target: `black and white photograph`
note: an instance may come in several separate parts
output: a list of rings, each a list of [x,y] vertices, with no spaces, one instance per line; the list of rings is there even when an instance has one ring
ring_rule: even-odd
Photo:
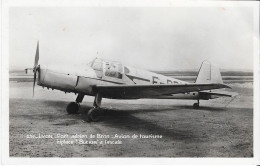
[[[259,124],[259,84],[259,2],[217,2],[179,4],[174,1],[168,1],[162,4],[152,5],[145,3],[124,4],[106,3],[86,1],[86,5],[11,5],[7,7],[4,22],[3,33],[2,48],[8,55],[2,55],[2,71],[7,73],[6,79],[2,78],[2,90],[7,85],[6,97],[2,97],[2,103],[6,103],[7,108],[2,107],[7,123],[8,147],[6,156],[11,160],[17,158],[21,159],[73,158],[87,159],[98,158],[153,158],[157,159],[164,158],[174,159],[181,158],[252,159],[251,164],[260,153],[255,144],[260,135],[255,132],[256,123]]]

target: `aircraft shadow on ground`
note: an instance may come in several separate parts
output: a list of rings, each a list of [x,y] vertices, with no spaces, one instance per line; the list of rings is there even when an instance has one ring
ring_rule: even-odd
[[[102,108],[100,109],[102,115],[99,122],[90,122],[93,123],[104,123],[108,126],[115,128],[124,128],[125,131],[130,131],[135,132],[138,134],[140,133],[148,135],[152,133],[155,134],[159,134],[163,135],[163,137],[176,140],[191,140],[197,137],[194,133],[187,131],[183,131],[176,128],[174,126],[169,129],[163,127],[159,125],[154,122],[134,116],[134,114],[138,113],[161,112],[168,111],[174,109],[179,109],[178,107],[168,108],[169,107],[161,109],[160,107],[154,109],[148,108],[150,109],[142,108],[121,110],[119,109],[110,109]],[[92,108],[89,103],[83,103],[80,107],[79,113],[73,116],[69,116],[77,120],[87,122],[87,117],[88,110]],[[44,101],[49,106],[58,107],[62,107],[57,110],[64,110],[64,114],[67,114],[65,110],[68,103],[63,101],[55,102],[57,101]],[[70,120],[70,122],[63,122],[56,124],[52,125],[71,125],[75,124],[75,120]],[[82,123],[87,124],[89,123]]]
[[[218,112],[227,111],[231,108],[222,107],[206,106],[202,106],[201,105],[199,109],[193,109],[193,107],[188,105],[179,105],[181,104],[175,105],[158,105],[153,107],[143,104],[139,104],[141,106],[137,107],[131,107],[131,104],[126,104],[126,108],[122,109],[117,109],[116,106],[120,104],[112,104],[114,108],[107,108],[107,104],[106,102],[105,106],[101,105],[101,110],[104,114],[104,115],[108,117],[112,116],[115,117],[128,116],[132,114],[139,113],[159,112],[163,112],[177,110],[186,109],[194,111],[201,111]],[[67,106],[69,102],[63,101],[44,101],[48,106],[49,107],[59,107],[58,111],[59,110],[66,112],[66,106]],[[80,104],[79,114],[87,114],[88,112],[92,107],[92,103],[87,103],[85,102]],[[138,105],[136,103],[135,106]]]
[[[122,128],[126,131],[133,131],[148,135],[152,133],[156,134],[160,134],[167,138],[175,140],[179,140],[198,141],[198,138],[202,136],[196,134],[198,133],[193,132],[188,129],[183,130],[179,129],[178,124],[181,121],[175,122],[173,119],[172,122],[168,118],[167,123],[173,123],[174,121],[174,125],[170,125],[171,127],[169,128],[159,125],[159,123],[151,119],[146,119],[138,117],[134,114],[140,114],[138,113],[145,114],[148,112],[147,116],[154,116],[148,114],[150,113],[157,112],[165,112],[174,110],[187,109],[193,109],[192,106],[184,106],[180,105],[176,106],[162,106],[163,108],[141,108],[123,109],[125,110],[113,108],[115,109],[103,108],[101,109],[102,115],[99,122],[90,122],[93,123],[102,123],[106,125],[106,126],[110,126],[114,128],[118,128],[122,129]],[[82,105],[79,114],[79,118],[87,122],[87,115],[88,111],[91,107],[86,105]],[[202,110],[213,111],[224,111],[225,109],[218,108],[212,107],[202,107]],[[199,110],[194,110],[197,111]]]
[[[174,105],[176,106],[172,106],[177,108],[180,109],[187,109],[197,111],[207,111],[211,112],[218,111],[226,111],[229,110],[225,107],[220,107],[206,106],[200,106],[200,108],[198,109],[193,109],[193,108],[192,106],[182,105]]]
[[[165,138],[176,140],[194,140],[192,139],[199,137],[193,134],[196,134],[189,131],[184,131],[177,129],[178,127],[174,127],[174,125],[169,129],[160,125],[152,120],[151,121],[141,118],[134,116],[135,113],[144,112],[142,113],[149,112],[156,112],[156,110],[147,110],[143,109],[131,110],[127,110],[105,109],[101,109],[102,114],[103,114],[100,118],[99,122],[90,122],[93,123],[101,123],[113,128],[117,128],[124,129],[124,131],[136,132],[136,134],[158,134],[163,135],[164,139]],[[84,106],[80,111],[79,113],[79,117],[83,120],[87,122],[87,113],[86,109],[90,109],[91,107]],[[165,110],[160,109],[160,111],[170,111],[167,109],[163,109]],[[158,108],[157,113],[159,110]]]

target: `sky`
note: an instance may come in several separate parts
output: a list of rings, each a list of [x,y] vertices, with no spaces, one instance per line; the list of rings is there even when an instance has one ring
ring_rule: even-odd
[[[239,70],[253,70],[253,9],[245,7],[26,7],[11,7],[9,13],[9,63],[10,69],[22,69],[33,66],[37,42],[39,39],[40,64],[51,65],[81,65],[86,64],[96,57],[102,58],[115,61],[119,61],[126,65],[151,70],[189,70],[198,69],[203,61],[207,60],[222,69]]]

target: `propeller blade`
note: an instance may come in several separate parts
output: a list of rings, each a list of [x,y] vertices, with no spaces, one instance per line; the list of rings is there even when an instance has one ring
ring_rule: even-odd
[[[35,86],[36,78],[37,71],[35,70],[34,74],[33,87],[33,97],[34,95],[34,90]]]
[[[37,67],[39,59],[39,40],[37,43],[37,47],[35,56],[34,67],[34,71],[36,67]]]
[[[39,59],[39,40],[37,43],[37,47],[35,57],[34,65],[33,70],[34,74],[33,87],[33,97],[34,95],[35,84],[36,80],[37,72],[39,69],[38,63]]]

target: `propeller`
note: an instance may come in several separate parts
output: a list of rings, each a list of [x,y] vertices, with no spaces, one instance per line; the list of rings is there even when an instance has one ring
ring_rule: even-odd
[[[33,87],[33,97],[34,95],[34,91],[36,79],[37,72],[39,71],[39,67],[38,63],[39,59],[39,40],[37,43],[37,47],[35,57],[34,65],[33,70],[34,74]]]

